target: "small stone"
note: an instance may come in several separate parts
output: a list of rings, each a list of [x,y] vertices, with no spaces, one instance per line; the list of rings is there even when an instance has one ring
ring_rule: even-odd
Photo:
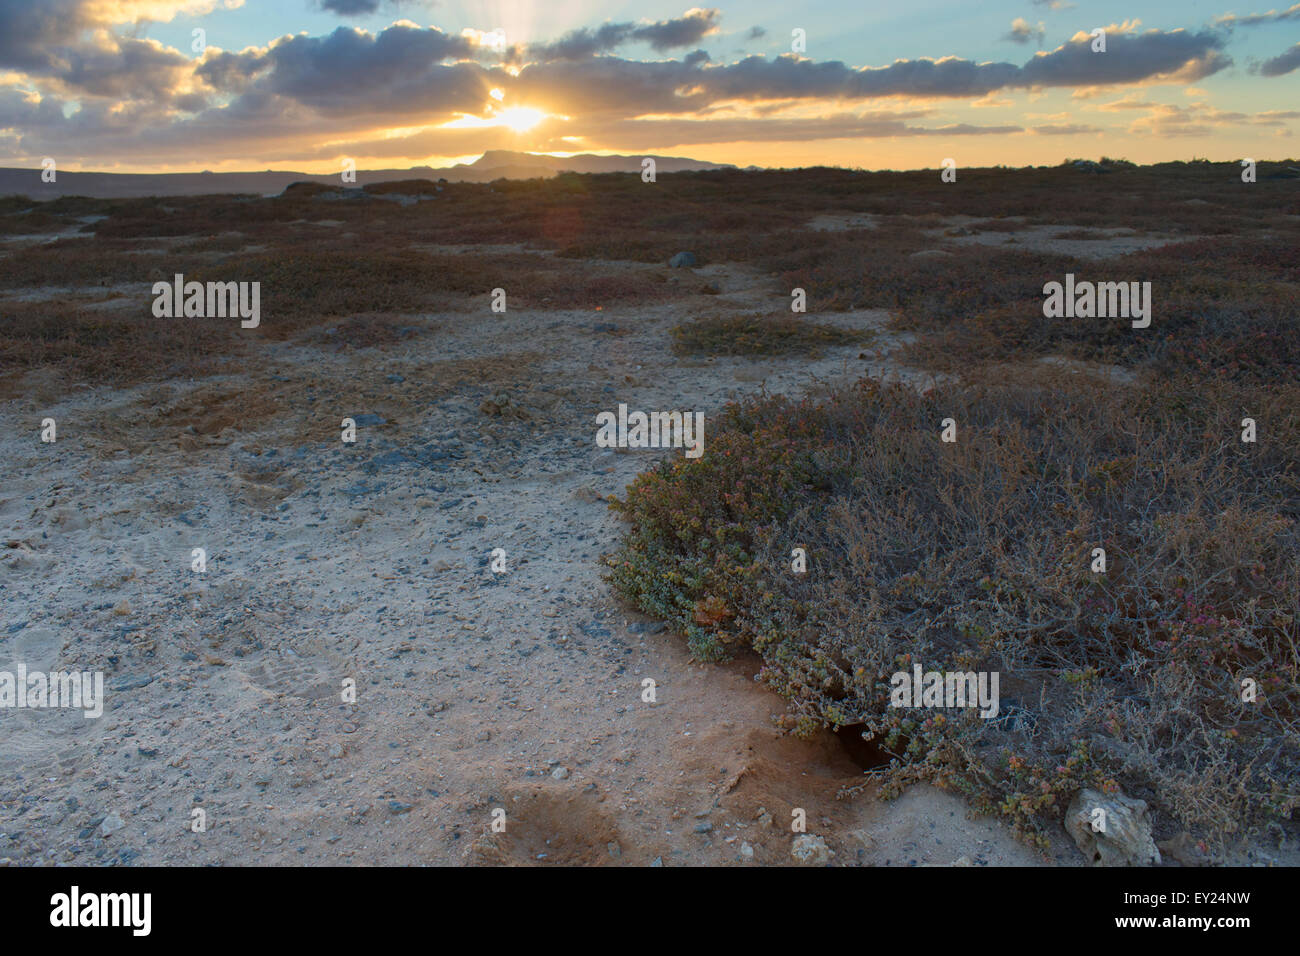
[[[566,767],[558,766],[551,773],[552,778],[559,780],[566,779],[569,775],[569,771]]]
[[[809,866],[825,866],[829,861],[830,852],[821,836],[809,834],[799,834],[794,838],[791,851],[791,855],[799,864]]]
[[[688,251],[683,251],[674,255],[669,261],[669,266],[675,268],[688,267],[688,268],[697,266],[697,260],[694,254]]]
[[[118,813],[114,812],[108,814],[104,819],[101,825],[101,832],[105,837],[124,828],[126,824]]]

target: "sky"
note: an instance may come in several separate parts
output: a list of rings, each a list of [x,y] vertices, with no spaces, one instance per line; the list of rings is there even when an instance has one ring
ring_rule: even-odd
[[[1300,118],[1300,5],[1232,7],[1229,0],[1077,0],[818,0],[805,4],[767,0],[694,7],[682,3],[534,0],[0,0],[0,166],[39,167],[47,156],[61,169],[148,172],[286,169],[312,173],[337,173],[348,160],[363,170],[470,162],[487,150],[681,156],[741,166],[839,166],[870,169],[936,168],[949,158],[959,167],[1044,165],[1103,155],[1142,163],[1198,158],[1218,160],[1294,158]]]

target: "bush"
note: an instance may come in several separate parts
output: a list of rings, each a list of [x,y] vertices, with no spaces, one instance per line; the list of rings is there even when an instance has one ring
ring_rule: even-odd
[[[608,573],[617,590],[643,610],[671,621],[701,659],[718,659],[746,647],[762,656],[762,678],[792,703],[787,725],[800,732],[850,726],[893,755],[891,786],[922,778],[963,791],[980,808],[1005,814],[1022,833],[1041,836],[1080,785],[1123,790],[1147,799],[1163,829],[1186,828],[1212,840],[1290,814],[1299,801],[1300,753],[1296,607],[1300,605],[1300,388],[1253,389],[1188,381],[1145,393],[1042,378],[1019,385],[948,385],[927,393],[866,382],[816,401],[770,398],[730,407],[702,459],[671,461],[637,478],[617,507],[632,526]],[[889,676],[915,662],[925,670],[998,671],[1004,712],[1014,704],[1015,719],[889,707]],[[1255,445],[1238,442],[1240,408],[1249,408],[1267,436]],[[809,573],[792,574],[789,555],[796,546],[807,550]],[[1105,547],[1110,567],[1104,575],[1089,570],[1093,547]],[[940,420],[958,421],[958,442],[940,442]],[[1241,701],[1241,679],[1257,681],[1259,703]]]

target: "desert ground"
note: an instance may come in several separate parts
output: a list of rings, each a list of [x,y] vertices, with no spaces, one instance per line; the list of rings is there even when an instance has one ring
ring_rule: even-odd
[[[563,201],[537,214],[537,236],[516,241],[461,214],[450,229],[427,226],[448,197],[386,185],[383,195],[349,203],[325,189],[298,198],[291,213],[185,224],[181,198],[161,214],[88,203],[23,230],[16,205],[0,252],[0,306],[18,323],[68,317],[86,336],[11,342],[1,378],[0,667],[105,672],[105,715],[33,710],[0,711],[0,861],[14,864],[853,865],[1084,865],[1088,862],[1060,827],[1033,846],[950,790],[922,780],[882,793],[883,767],[841,731],[788,734],[787,701],[756,678],[763,661],[744,647],[720,663],[699,660],[672,625],[636,610],[606,577],[627,523],[609,507],[639,475],[682,451],[597,448],[595,414],[618,407],[703,411],[708,429],[729,402],[771,395],[815,397],[867,377],[924,392],[962,374],[949,363],[925,361],[924,343],[885,298],[811,294],[804,322],[830,332],[807,348],[742,354],[674,349],[674,329],[690,316],[790,316],[791,280],[758,256],[717,254],[703,229],[678,229],[667,245],[597,256]],[[1105,262],[1206,238],[1191,226],[1108,228],[1070,218],[984,230],[985,215],[943,210],[911,223],[912,263],[939,273],[973,247],[1014,241],[1017,251]],[[240,330],[237,320],[207,319],[196,341],[148,315],[150,282],[178,271],[227,278],[249,261],[266,266],[288,248],[304,256],[293,294],[302,315],[264,291],[262,329]],[[311,288],[334,282],[324,257],[372,250],[390,240],[373,281],[406,264],[465,278],[374,302],[321,306]],[[797,217],[798,236],[827,235],[864,259],[875,255],[886,212],[827,201]],[[1118,359],[1086,358],[1062,348],[1019,362],[1104,388],[1149,381],[1150,369]],[[1295,846],[1269,833],[1233,837],[1220,862],[1296,863]],[[1165,828],[1165,865],[1198,863],[1197,855]],[[492,202],[487,184],[455,184],[462,202]],[[697,267],[670,268],[665,250],[699,252]],[[43,419],[57,422],[57,442],[38,440]],[[506,311],[490,309],[492,288],[506,289]],[[806,835],[790,832],[795,809],[806,811]],[[340,440],[342,419],[357,422],[355,443]],[[206,571],[192,570],[194,548],[206,550]],[[581,176],[553,187],[581,189]]]

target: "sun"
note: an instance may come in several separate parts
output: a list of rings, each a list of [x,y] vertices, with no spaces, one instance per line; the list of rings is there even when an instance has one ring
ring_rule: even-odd
[[[495,114],[495,118],[500,124],[508,127],[517,133],[525,132],[533,128],[545,118],[546,114],[540,110],[526,107],[512,107],[500,111]]]

